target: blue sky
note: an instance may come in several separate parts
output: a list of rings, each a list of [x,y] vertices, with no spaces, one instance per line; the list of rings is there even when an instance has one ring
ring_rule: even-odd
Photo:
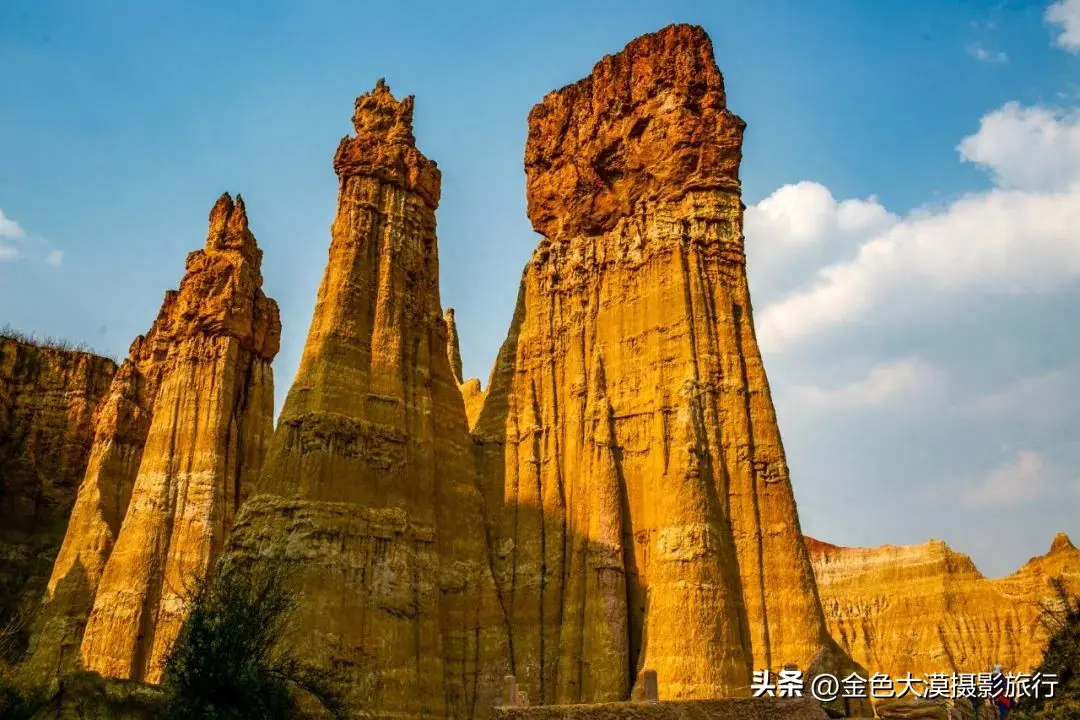
[[[750,274],[759,328],[806,533],[837,543],[863,545],[945,539],[995,576],[1046,550],[1056,529],[1080,536],[1080,393],[1080,337],[1074,309],[1080,293],[1080,224],[1071,224],[1080,171],[1080,1],[1047,2],[688,2],[402,3],[245,1],[164,5],[122,0],[101,2],[8,0],[0,10],[0,325],[84,342],[116,357],[151,323],[165,290],[177,286],[187,252],[202,245],[209,208],[221,191],[243,192],[264,259],[265,288],[281,305],[285,331],[275,371],[281,399],[295,371],[325,259],[336,193],[331,154],[349,127],[353,99],[384,76],[396,95],[415,94],[417,144],[443,169],[443,196],[438,215],[443,302],[456,308],[466,375],[486,378],[509,323],[522,269],[537,239],[525,217],[523,157],[527,112],[546,92],[583,77],[601,56],[671,22],[701,23],[712,37],[732,109],[748,121],[743,168]]]

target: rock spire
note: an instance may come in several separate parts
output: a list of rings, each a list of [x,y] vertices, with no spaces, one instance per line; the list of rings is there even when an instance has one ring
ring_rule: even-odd
[[[444,318],[447,326],[448,338],[447,349],[448,353],[448,357],[455,380],[459,385],[463,383],[463,369],[460,348],[460,342],[455,320],[455,313],[453,308],[447,308]]]
[[[38,679],[79,664],[108,676],[157,681],[165,656],[185,616],[184,593],[217,556],[237,510],[258,474],[272,430],[273,388],[270,364],[277,352],[281,328],[276,304],[262,293],[261,254],[250,231],[243,201],[223,194],[211,211],[205,248],[189,254],[179,290],[167,292],[158,316],[148,333],[135,339],[96,418],[94,444],[63,544],[53,570],[29,673]]]
[[[440,192],[440,170],[416,148],[412,128],[413,97],[396,100],[383,80],[355,101],[354,136],[342,139],[333,162],[339,179],[338,210],[331,229],[330,251],[300,365],[284,406],[256,495],[242,510],[222,565],[264,556],[293,569],[302,600],[292,645],[305,660],[343,672],[348,702],[378,717],[417,718],[424,716],[466,718],[490,710],[508,665],[504,621],[492,577],[462,398],[448,356],[448,328],[440,304],[435,214]]]
[[[677,25],[634,40],[621,51],[600,61],[587,78],[547,95],[531,112],[525,158],[529,218],[542,238],[524,271],[517,306],[473,433],[493,542],[493,567],[510,626],[515,675],[532,700],[547,703],[616,701],[627,698],[640,668],[656,669],[661,699],[704,698],[746,694],[753,669],[851,664],[828,634],[803,540],[767,381],[755,338],[744,257],[739,172],[744,121],[730,111],[709,38],[700,27]]]

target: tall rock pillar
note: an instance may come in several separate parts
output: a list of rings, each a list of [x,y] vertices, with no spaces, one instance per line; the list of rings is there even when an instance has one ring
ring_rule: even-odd
[[[185,593],[218,555],[236,512],[257,477],[272,432],[273,386],[270,364],[278,349],[280,330],[277,305],[262,293],[261,259],[240,198],[235,202],[226,194],[213,207],[205,248],[189,254],[179,290],[169,291],[149,333],[136,339],[95,419],[96,432],[89,463],[50,582],[28,672],[35,680],[57,675],[78,663],[109,676],[158,681],[167,652],[185,617]]]
[[[455,313],[453,308],[448,308],[445,312],[444,318],[447,325],[448,335],[447,351],[450,364],[455,380],[459,385],[463,383],[463,369],[460,348],[460,342],[455,320]]]
[[[348,703],[380,717],[474,717],[491,708],[507,666],[505,626],[491,573],[463,403],[447,353],[448,331],[440,303],[435,213],[440,193],[440,170],[417,150],[412,130],[413,97],[397,101],[381,79],[372,92],[357,98],[353,120],[356,136],[343,138],[334,159],[340,192],[329,254],[300,366],[283,408],[257,494],[242,509],[223,565],[262,557],[292,569],[302,602],[294,633],[286,641],[302,658],[343,672]]]
[[[273,387],[271,363],[279,348],[280,328],[277,305],[262,293],[261,253],[250,230],[242,200],[223,195],[210,213],[210,227],[205,249],[190,253],[179,291],[165,304],[170,348],[152,410],[152,419],[129,506],[114,547],[103,570],[80,650],[84,666],[107,676],[159,681],[170,647],[186,617],[186,596],[220,553],[238,509],[257,479],[273,430]]]
[[[493,533],[493,567],[510,623],[514,671],[532,699],[563,703],[625,700],[640,668],[656,669],[661,699],[720,697],[747,694],[752,670],[795,663],[804,669],[839,651],[829,638],[801,533],[769,390],[754,333],[744,257],[739,172],[744,122],[730,111],[710,40],[701,28],[681,24],[637,39],[616,55],[605,57],[584,80],[551,93],[530,112],[525,161],[529,218],[542,238],[524,272],[516,312],[474,429],[479,475]]]

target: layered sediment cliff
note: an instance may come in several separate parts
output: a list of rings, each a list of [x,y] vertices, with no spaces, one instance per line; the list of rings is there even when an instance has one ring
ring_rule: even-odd
[[[333,162],[340,188],[328,260],[298,372],[285,402],[257,493],[242,509],[221,566],[265,558],[289,570],[302,598],[294,633],[286,640],[303,659],[342,672],[347,703],[381,718],[470,717],[489,712],[508,666],[504,621],[491,573],[462,397],[448,355],[448,330],[440,303],[435,214],[440,194],[440,171],[416,149],[412,129],[413,97],[397,101],[381,79],[373,90],[357,99],[353,119],[355,135],[342,140]]]
[[[806,538],[830,629],[839,643],[870,671],[898,677],[908,672],[917,677],[932,672],[987,672],[996,663],[1013,672],[1030,671],[1040,662],[1048,635],[1041,620],[1044,605],[1056,598],[1049,579],[1061,578],[1069,592],[1080,593],[1080,553],[1064,534],[1057,535],[1047,555],[1035,557],[1010,576],[997,579],[984,578],[967,555],[953,551],[942,541],[930,541],[921,545],[868,548],[839,547],[810,538]]]
[[[29,660],[23,673],[37,681],[55,677],[79,664],[112,677],[157,680],[166,651],[184,617],[184,594],[217,554],[234,515],[259,470],[272,427],[273,393],[270,363],[278,349],[280,330],[277,306],[261,292],[261,252],[249,230],[242,200],[223,195],[210,213],[210,229],[204,249],[189,254],[179,290],[169,291],[150,331],[134,341],[95,417],[95,435],[89,462],[48,587]]]
[[[0,627],[5,627],[13,616],[18,615],[17,625],[24,623],[43,592],[75,499],[76,491],[86,469],[92,441],[94,412],[110,385],[117,368],[114,361],[85,352],[55,348],[0,335]]]
[[[829,637],[800,528],[769,389],[756,342],[745,269],[739,173],[744,122],[730,111],[709,38],[699,27],[673,26],[633,41],[620,53],[604,58],[587,78],[548,95],[530,114],[525,163],[529,218],[543,238],[525,269],[511,327],[496,363],[473,434],[493,545],[493,568],[509,621],[515,673],[531,699],[549,704],[625,700],[640,667],[657,670],[661,699],[727,697],[747,693],[752,670],[794,663],[807,670],[851,664]]]

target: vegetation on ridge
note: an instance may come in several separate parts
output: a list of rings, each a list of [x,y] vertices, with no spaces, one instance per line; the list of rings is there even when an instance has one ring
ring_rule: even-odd
[[[116,358],[110,355],[99,352],[84,342],[76,342],[61,338],[56,338],[49,336],[39,337],[32,333],[25,333],[14,328],[7,323],[0,327],[0,339],[6,339],[43,348],[66,352],[79,352],[107,358],[116,362]]]

